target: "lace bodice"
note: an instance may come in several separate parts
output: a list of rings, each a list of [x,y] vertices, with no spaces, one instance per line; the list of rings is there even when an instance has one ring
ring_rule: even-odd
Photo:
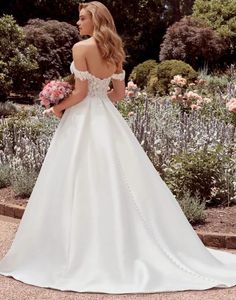
[[[88,90],[88,95],[93,96],[106,96],[107,94],[108,87],[111,79],[122,80],[124,80],[125,76],[125,72],[123,69],[122,73],[117,74],[113,74],[109,77],[102,79],[99,78],[93,75],[87,71],[83,71],[77,70],[74,64],[74,61],[71,62],[70,69],[71,73],[77,78],[81,80],[88,80],[88,86],[89,92]]]

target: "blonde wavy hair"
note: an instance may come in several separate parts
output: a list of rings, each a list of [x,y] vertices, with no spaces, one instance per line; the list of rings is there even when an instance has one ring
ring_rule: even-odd
[[[103,59],[109,63],[114,64],[117,66],[124,63],[125,59],[125,52],[124,52],[122,39],[120,37],[117,33],[114,21],[112,16],[107,7],[100,2],[96,1],[85,3],[79,3],[79,11],[84,8],[90,14],[93,22],[94,28],[93,36],[97,44]]]

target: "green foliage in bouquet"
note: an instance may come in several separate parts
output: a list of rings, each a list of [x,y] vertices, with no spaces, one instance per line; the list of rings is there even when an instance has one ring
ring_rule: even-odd
[[[73,74],[71,74],[67,76],[62,78],[62,80],[68,82],[74,89],[75,83],[75,79]]]
[[[172,80],[175,75],[181,75],[185,78],[186,78],[188,82],[195,81],[193,80],[197,79],[198,73],[188,64],[182,61],[176,60],[165,60],[159,64],[154,68],[151,70],[149,79],[147,87],[147,91],[154,94],[159,93],[157,94],[163,95],[167,94],[169,90],[171,80]]]
[[[149,76],[152,69],[157,66],[157,62],[154,60],[150,59],[150,60],[145,61],[142,63],[141,63],[134,67],[130,75],[129,76],[129,80],[133,80],[138,86],[138,87],[142,89],[146,86],[147,86]]]

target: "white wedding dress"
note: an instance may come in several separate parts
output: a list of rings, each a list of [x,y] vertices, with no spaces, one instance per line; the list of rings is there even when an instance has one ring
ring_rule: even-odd
[[[205,247],[189,223],[175,198],[157,172],[127,123],[107,96],[107,90],[110,80],[123,80],[125,72],[104,79],[100,79],[86,71],[77,71],[72,61],[71,70],[77,78],[89,81],[89,93],[83,101],[67,109],[64,114],[53,137],[36,183],[10,249],[0,263],[0,274],[12,277],[25,283],[37,286],[81,292],[99,292],[115,294],[124,293],[140,293],[189,290],[202,290],[214,287],[231,287],[236,285],[236,255],[226,252]]]

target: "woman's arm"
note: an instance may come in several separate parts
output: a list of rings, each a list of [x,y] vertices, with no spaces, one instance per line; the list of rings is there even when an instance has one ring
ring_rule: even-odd
[[[125,84],[124,80],[115,80],[113,79],[112,81],[113,85],[113,89],[107,92],[107,94],[109,98],[112,102],[116,102],[122,100],[125,96]]]
[[[113,89],[107,93],[108,96],[111,101],[114,102],[122,100],[125,96],[125,83],[124,79],[122,80],[113,78],[112,81]],[[117,70],[115,74],[113,75],[117,75],[122,73],[123,72],[122,65],[120,65]]]
[[[66,98],[61,101],[56,105],[55,105],[47,110],[44,111],[45,114],[54,113],[56,116],[61,117],[62,115],[62,111],[80,102],[87,96],[88,90],[88,80],[82,80],[75,77],[75,86],[71,94]],[[86,48],[87,47],[82,44],[78,43],[73,46],[72,51],[73,59],[76,69],[80,71],[87,71],[86,56],[85,57],[86,52]]]
[[[88,90],[88,81],[86,80],[81,80],[77,78],[75,78],[75,86],[70,96],[62,100],[60,103],[56,105],[57,109],[61,111],[70,107],[80,102],[87,96]],[[73,58],[76,69],[80,71],[87,71],[86,56],[86,46],[82,44],[78,43],[73,46],[72,51]]]

